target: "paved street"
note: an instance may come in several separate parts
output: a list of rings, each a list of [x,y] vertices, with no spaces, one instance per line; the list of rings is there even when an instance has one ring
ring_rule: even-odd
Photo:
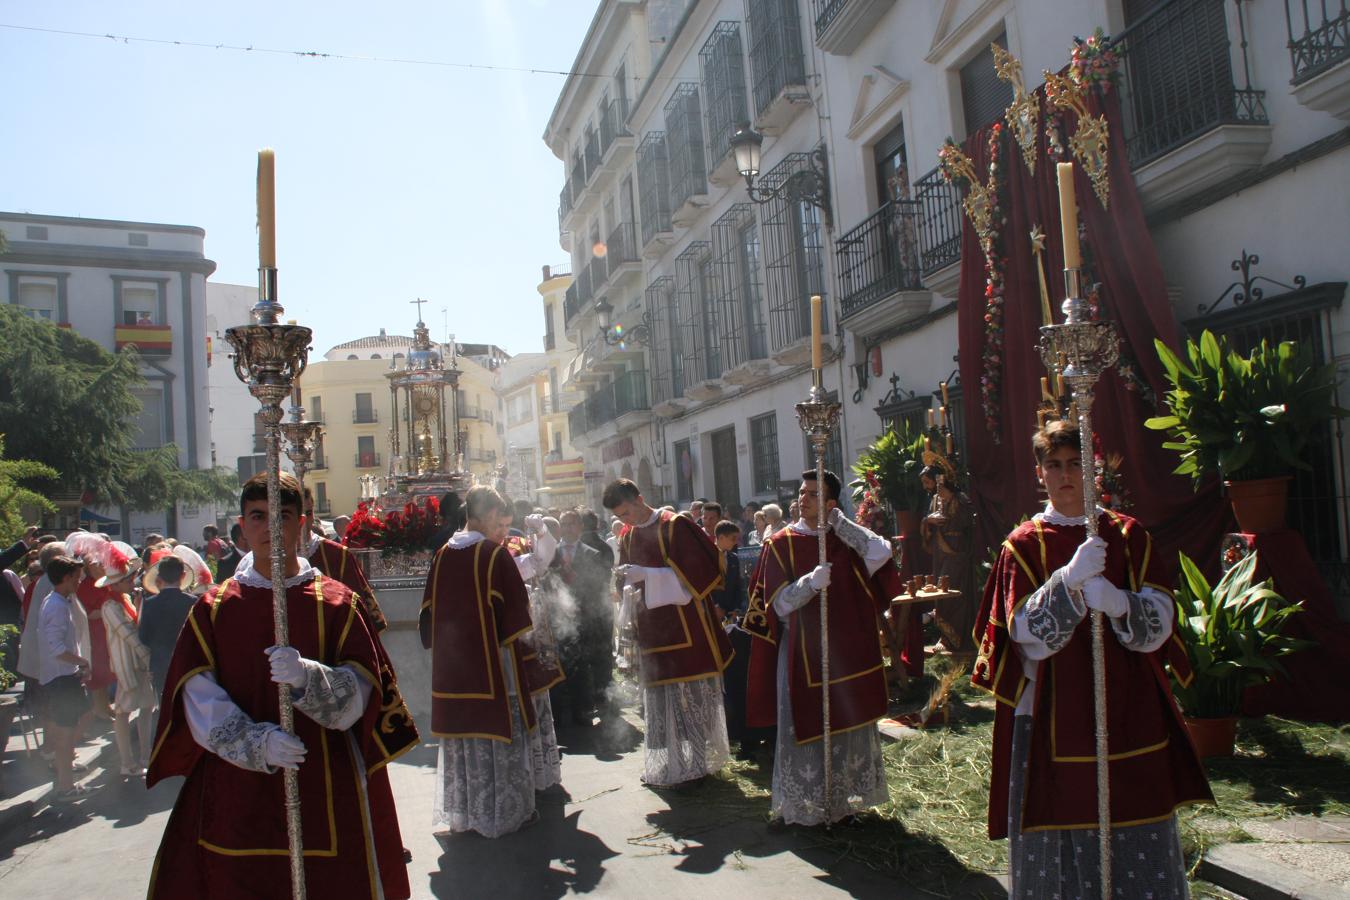
[[[666,896],[713,898],[782,897],[927,897],[887,875],[839,858],[838,844],[825,849],[817,832],[795,829],[773,834],[765,827],[767,799],[746,796],[735,783],[717,780],[687,794],[657,794],[639,785],[640,735],[631,718],[588,729],[562,732],[564,791],[556,788],[542,796],[540,824],[497,841],[458,835],[443,850],[430,833],[435,751],[428,744],[390,767],[406,846],[413,851],[409,872],[414,897],[552,898],[585,893],[611,897]],[[0,896],[29,900],[96,896],[108,900],[143,896],[154,854],[178,784],[166,784],[148,792],[136,784],[109,783],[96,765],[88,777],[103,789],[71,809],[48,809],[0,834]],[[971,897],[978,888],[996,888],[991,881],[968,885]],[[117,762],[110,748],[101,759]]]

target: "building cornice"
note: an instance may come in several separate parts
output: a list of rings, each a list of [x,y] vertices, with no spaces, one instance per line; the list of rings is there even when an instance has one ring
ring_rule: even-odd
[[[66,225],[84,227],[119,229],[186,234],[204,238],[206,233],[203,228],[196,226],[76,217],[24,213],[0,212],[0,222],[9,221],[28,224]]]
[[[27,241],[10,241],[8,252],[0,257],[3,262],[36,265],[46,265],[184,272],[208,276],[216,270],[216,263],[198,254],[186,251],[153,250]],[[82,223],[88,220],[75,220]]]

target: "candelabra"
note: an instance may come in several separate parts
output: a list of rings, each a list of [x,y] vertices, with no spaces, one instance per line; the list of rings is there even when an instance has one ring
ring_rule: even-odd
[[[277,646],[288,645],[288,634],[283,537],[280,500],[281,404],[306,366],[312,331],[309,327],[279,322],[284,309],[277,301],[277,270],[274,265],[260,268],[259,300],[250,311],[251,323],[227,329],[225,337],[232,347],[235,373],[261,405],[260,417],[265,427],[266,464],[271,585],[273,589],[274,641]],[[283,771],[293,897],[303,900],[305,891],[297,770],[288,768]],[[293,712],[289,685],[281,685],[278,692],[280,726],[288,734],[294,734]]]
[[[305,410],[301,404],[300,388],[296,386],[293,390],[289,421],[281,423],[280,428],[287,441],[286,454],[291,461],[303,497],[305,476],[309,468],[321,434],[322,423],[305,419]]]
[[[1083,296],[1081,267],[1065,268],[1066,299],[1061,308],[1066,321],[1040,327],[1039,350],[1047,369],[1056,369],[1071,390],[1079,428],[1085,523],[1088,536],[1097,536],[1097,496],[1093,466],[1094,452],[1091,416],[1095,385],[1103,371],[1115,365],[1119,352],[1117,332],[1112,323],[1094,319],[1091,305]],[[1091,614],[1099,837],[1102,896],[1109,899],[1111,878],[1109,767],[1106,709],[1103,613],[1094,609]]]

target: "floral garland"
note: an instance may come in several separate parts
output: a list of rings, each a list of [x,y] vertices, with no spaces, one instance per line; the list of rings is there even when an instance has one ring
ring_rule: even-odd
[[[1071,51],[1070,74],[1074,81],[1081,84],[1095,84],[1099,83],[1116,84],[1120,78],[1119,67],[1123,53],[1116,43],[1104,33],[1099,25],[1087,39],[1075,37],[1073,50]]]
[[[860,487],[860,498],[855,511],[855,521],[867,527],[873,516],[879,511],[884,511],[884,505],[881,498],[881,487],[879,478],[876,468],[868,468],[864,474],[863,483]],[[855,499],[859,496],[855,493]]]
[[[344,544],[355,549],[377,549],[394,552],[411,553],[425,549],[427,542],[437,529],[439,520],[438,500],[434,497],[426,497],[420,505],[412,501],[407,502],[401,510],[391,510],[382,514],[379,507],[363,500],[353,514],[344,538]]]
[[[987,185],[974,185],[973,170],[969,160],[955,143],[949,140],[939,152],[944,179],[951,183],[963,183],[972,190],[965,210],[974,223],[986,261],[985,314],[985,339],[982,355],[983,370],[980,381],[981,397],[986,427],[996,444],[1001,442],[1000,430],[1003,371],[1004,335],[1005,262],[998,247],[1004,216],[998,204],[998,190],[1001,174],[1001,141],[1003,124],[999,121],[991,127],[988,142],[989,165]],[[976,204],[968,203],[975,198]]]

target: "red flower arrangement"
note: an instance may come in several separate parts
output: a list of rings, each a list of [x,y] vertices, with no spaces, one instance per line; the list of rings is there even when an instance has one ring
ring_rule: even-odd
[[[396,552],[416,552],[424,549],[439,523],[438,500],[434,497],[426,497],[419,506],[411,500],[400,510],[392,510],[381,514],[380,507],[362,501],[353,514],[343,542],[353,549],[377,549]]]

